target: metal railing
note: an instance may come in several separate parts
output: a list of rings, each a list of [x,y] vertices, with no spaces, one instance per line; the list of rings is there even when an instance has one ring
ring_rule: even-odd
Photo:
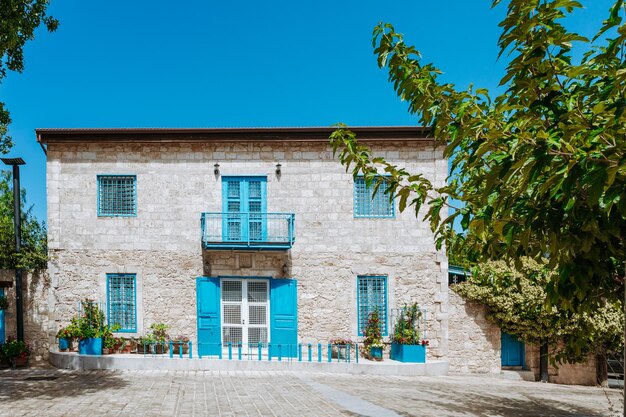
[[[245,346],[241,343],[200,343],[171,341],[154,343],[138,346],[136,352],[146,357],[211,359],[249,361],[275,361],[331,363],[359,363],[359,358],[363,345],[357,343],[349,345],[344,345],[326,343],[292,344],[249,344]]]
[[[205,249],[218,248],[227,248],[250,247],[270,249],[290,249],[295,241],[294,229],[295,225],[295,215],[291,213],[232,212],[208,212],[201,215],[202,244]]]

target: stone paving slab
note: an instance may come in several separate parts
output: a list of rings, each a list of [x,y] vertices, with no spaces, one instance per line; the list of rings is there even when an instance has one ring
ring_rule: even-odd
[[[459,376],[435,377],[375,376],[345,374],[247,371],[74,371],[50,369],[0,370],[0,416],[263,416],[457,416],[617,416],[622,414],[621,390],[545,384],[485,377]]]

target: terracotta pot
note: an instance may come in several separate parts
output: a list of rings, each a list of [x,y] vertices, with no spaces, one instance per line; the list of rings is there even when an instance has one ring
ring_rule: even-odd
[[[23,367],[27,366],[28,362],[28,357],[23,357],[19,356],[21,357],[10,358],[12,368],[14,369],[19,367]]]

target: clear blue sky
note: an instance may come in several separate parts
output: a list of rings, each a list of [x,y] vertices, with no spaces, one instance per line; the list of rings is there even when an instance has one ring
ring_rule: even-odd
[[[16,143],[9,155],[23,157],[28,164],[22,168],[22,184],[38,218],[46,219],[45,178],[45,156],[36,141],[34,128],[55,127],[242,127],[264,126],[326,126],[339,122],[355,125],[416,125],[417,119],[406,112],[406,105],[397,99],[384,71],[378,70],[371,46],[371,30],[380,21],[389,22],[423,53],[424,61],[432,61],[445,72],[444,79],[465,88],[468,84],[495,89],[502,75],[505,62],[497,62],[498,23],[504,14],[504,6],[490,10],[491,0],[406,1],[320,0],[313,2],[285,1],[129,1],[53,0],[48,12],[61,21],[59,29],[51,35],[41,28],[25,49],[25,72],[9,74],[0,87],[0,95],[11,112],[13,122],[9,129]],[[612,1],[592,0],[571,19],[569,26],[588,36],[598,29]]]

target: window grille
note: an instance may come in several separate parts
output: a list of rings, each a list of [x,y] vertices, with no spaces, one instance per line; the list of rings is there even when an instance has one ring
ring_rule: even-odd
[[[359,335],[364,335],[364,331],[368,321],[369,314],[377,309],[379,314],[381,334],[387,335],[387,290],[386,286],[387,280],[386,276],[357,276],[358,297],[357,301],[358,305],[358,325]]]
[[[136,278],[135,274],[107,274],[108,322],[110,326],[119,325],[121,328],[117,331],[124,332],[137,332],[136,305]]]
[[[390,218],[394,217],[394,205],[393,200],[390,201],[388,194],[385,194],[385,188],[384,184],[379,187],[375,195],[373,195],[374,187],[368,187],[363,177],[360,177],[355,180],[354,187],[354,216],[366,218]]]
[[[100,175],[97,177],[98,183],[98,216],[136,216],[137,212],[136,197],[136,176],[108,175]]]

